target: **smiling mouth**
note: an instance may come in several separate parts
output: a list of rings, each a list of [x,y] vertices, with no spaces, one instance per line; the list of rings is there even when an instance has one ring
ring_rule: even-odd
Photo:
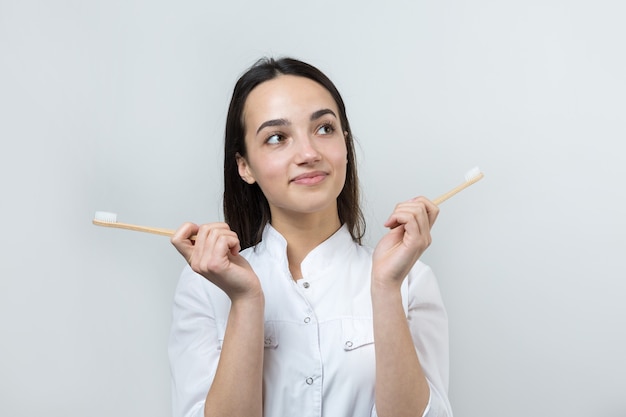
[[[313,173],[309,173],[298,176],[294,178],[291,182],[301,185],[314,185],[319,183],[323,181],[327,176],[327,174],[323,172],[315,172]]]

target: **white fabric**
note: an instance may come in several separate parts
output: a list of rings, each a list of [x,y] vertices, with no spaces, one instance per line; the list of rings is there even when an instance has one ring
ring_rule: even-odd
[[[259,277],[265,296],[264,409],[265,417],[315,416],[336,417],[376,415],[374,404],[375,364],[370,285],[371,249],[355,244],[345,226],[308,254],[300,266],[304,278],[294,281],[289,272],[284,238],[270,226],[266,226],[261,243],[242,252]],[[229,298],[216,286],[186,267],[183,271],[175,295],[169,352],[172,372],[173,417],[203,417],[204,402],[216,371],[230,306]],[[411,332],[422,366],[431,388],[429,404],[424,417],[452,416],[448,396],[448,347],[447,318],[435,277],[430,268],[419,261],[402,285],[403,302]]]

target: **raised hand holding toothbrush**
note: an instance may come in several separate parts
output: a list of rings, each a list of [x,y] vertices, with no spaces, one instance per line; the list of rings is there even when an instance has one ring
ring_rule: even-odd
[[[439,213],[439,208],[429,200],[424,197],[418,197],[398,204],[384,226],[390,228],[389,233],[382,237],[375,249],[372,262],[372,285],[391,285],[399,287],[410,270],[430,244],[432,240],[430,231]]]
[[[226,223],[214,223],[199,225],[191,223],[185,223],[177,230],[171,238],[171,242],[187,261],[194,272],[201,275],[224,291],[232,301],[240,298],[255,297],[262,295],[261,285],[256,274],[249,264],[239,253],[241,248],[238,236],[230,228]]]

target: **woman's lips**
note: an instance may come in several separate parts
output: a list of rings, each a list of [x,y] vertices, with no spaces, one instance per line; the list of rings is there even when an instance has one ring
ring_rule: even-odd
[[[319,183],[323,181],[326,177],[327,173],[319,171],[314,171],[316,172],[311,172],[299,175],[292,179],[291,182],[302,185],[314,185]]]

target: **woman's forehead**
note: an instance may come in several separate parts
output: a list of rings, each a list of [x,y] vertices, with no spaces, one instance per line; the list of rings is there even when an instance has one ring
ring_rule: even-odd
[[[311,114],[323,108],[329,108],[338,116],[337,104],[331,94],[325,87],[313,80],[301,76],[281,75],[260,84],[251,91],[245,102],[243,114],[245,125],[253,128],[255,124],[259,124],[269,119],[288,119],[298,117],[307,117]]]

